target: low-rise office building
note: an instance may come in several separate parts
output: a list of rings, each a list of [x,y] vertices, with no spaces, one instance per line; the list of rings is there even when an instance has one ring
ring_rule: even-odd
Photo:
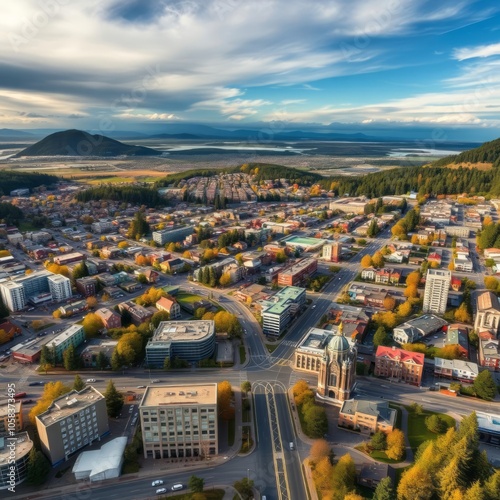
[[[144,457],[157,459],[166,458],[209,457],[218,453],[218,422],[217,399],[217,383],[212,384],[182,385],[157,385],[147,387],[139,407],[139,411],[143,443]]]
[[[397,326],[393,330],[393,339],[400,344],[411,343],[418,341],[422,338],[435,333],[439,331],[448,324],[446,321],[439,317],[432,314],[426,314]]]
[[[287,286],[278,292],[269,299],[260,301],[259,304],[261,307],[261,314],[263,321],[263,333],[267,335],[278,336],[282,333],[293,318],[305,304],[306,298],[306,289],[292,286]]]
[[[356,400],[352,399],[343,402],[339,415],[338,423],[339,427],[343,427],[354,430],[358,430],[364,434],[372,434],[380,431],[386,433],[392,432],[396,424],[397,410],[389,408],[389,403],[385,401],[381,402],[366,400]]]
[[[292,266],[278,273],[278,284],[282,286],[296,286],[304,282],[310,276],[314,274],[317,270],[318,263],[315,258],[305,258]]]
[[[469,361],[457,360],[458,359],[451,360],[435,357],[434,360],[434,374],[438,376],[460,381],[463,382],[473,382],[479,373],[478,364]]]
[[[54,466],[68,459],[73,453],[96,440],[100,441],[103,436],[109,433],[109,425],[105,398],[101,393],[91,386],[87,386],[80,391],[72,391],[54,400],[46,411],[36,417],[36,423],[42,450],[50,462]]]
[[[210,320],[203,320],[199,321],[165,321],[160,323],[152,337],[148,342],[146,346],[146,362],[148,366],[152,367],[163,368],[166,357],[172,361],[175,357],[190,362],[197,362],[204,359],[209,358],[214,354],[215,348],[215,330],[214,321]]]
[[[153,239],[157,244],[162,246],[168,243],[175,242],[179,242],[183,240],[194,232],[194,226],[184,226],[176,228],[162,230],[160,231],[153,231],[152,233]]]

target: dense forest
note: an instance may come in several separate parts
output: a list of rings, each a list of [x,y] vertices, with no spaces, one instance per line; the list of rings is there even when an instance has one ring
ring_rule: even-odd
[[[496,139],[496,140],[485,143],[479,147],[461,153],[457,155],[448,156],[439,160],[435,161],[432,165],[437,167],[451,165],[449,164],[472,163],[492,163],[494,168],[500,167],[500,139]]]
[[[467,193],[472,194],[490,194],[494,196],[500,196],[500,169],[493,169],[486,171],[481,171],[477,169],[460,168],[456,169],[416,167],[407,167],[369,174],[364,176],[352,177],[341,176],[325,178],[318,182],[323,188],[334,191],[340,195],[358,196],[363,195],[372,198],[393,194],[404,194],[415,191],[422,195],[453,194]]]
[[[59,180],[57,176],[33,172],[35,173],[21,172],[10,170],[2,170],[0,173],[0,195],[9,195],[12,190],[23,188],[28,188],[32,190],[43,185],[48,186],[54,184]]]
[[[84,203],[95,200],[111,200],[134,204],[145,205],[149,207],[157,207],[165,205],[165,200],[161,198],[156,189],[136,186],[120,186],[109,184],[91,188],[77,193],[76,198],[79,201]]]
[[[0,219],[3,223],[12,224],[17,224],[21,220],[22,220],[24,216],[22,211],[17,207],[10,203],[2,202],[0,204]]]

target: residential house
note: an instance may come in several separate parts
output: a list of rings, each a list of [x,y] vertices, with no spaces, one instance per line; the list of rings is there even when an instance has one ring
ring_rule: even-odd
[[[171,298],[165,297],[161,297],[156,303],[156,308],[161,311],[167,311],[170,319],[178,319],[181,315],[181,311],[180,306],[176,300]]]

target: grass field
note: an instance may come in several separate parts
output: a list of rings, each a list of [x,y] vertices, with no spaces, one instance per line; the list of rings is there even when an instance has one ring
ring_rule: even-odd
[[[415,452],[423,442],[430,440],[435,440],[439,435],[428,430],[425,424],[425,419],[429,416],[435,414],[439,416],[447,423],[448,427],[455,426],[456,422],[451,416],[445,414],[428,411],[424,411],[422,415],[417,415],[410,412],[408,418],[408,437],[412,448]],[[407,409],[409,411],[408,406]]]
[[[180,302],[188,303],[192,303],[200,301],[204,299],[205,298],[199,295],[191,294],[183,292],[179,292],[176,296],[177,301]]]

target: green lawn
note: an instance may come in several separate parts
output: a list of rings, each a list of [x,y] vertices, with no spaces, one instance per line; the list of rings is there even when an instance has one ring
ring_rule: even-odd
[[[245,363],[246,359],[246,354],[245,347],[242,345],[239,346],[240,363],[243,364]]]
[[[451,416],[445,414],[428,411],[424,411],[422,415],[417,415],[410,412],[408,407],[406,407],[409,412],[408,419],[408,437],[412,448],[415,452],[423,442],[430,440],[435,440],[439,435],[428,430],[425,424],[425,418],[431,415],[436,414],[442,418],[448,425],[448,427],[455,426],[456,422]]]
[[[179,292],[176,296],[177,301],[179,302],[192,303],[204,300],[204,297],[195,294],[191,294],[183,292]]]

